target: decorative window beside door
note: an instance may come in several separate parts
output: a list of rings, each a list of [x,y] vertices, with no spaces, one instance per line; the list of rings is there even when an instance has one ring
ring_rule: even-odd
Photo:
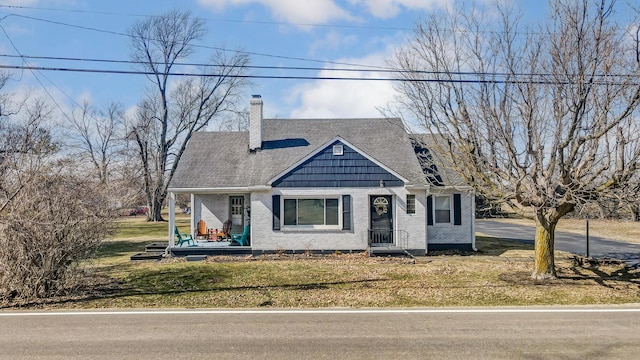
[[[415,195],[409,194],[406,197],[406,210],[407,214],[414,214],[416,213],[415,200]]]

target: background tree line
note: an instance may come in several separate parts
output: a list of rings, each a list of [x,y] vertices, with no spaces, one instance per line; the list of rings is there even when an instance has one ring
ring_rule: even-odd
[[[212,53],[202,70],[207,76],[172,79],[171,71],[174,64],[193,54],[195,44],[205,35],[204,23],[187,12],[175,10],[162,15],[141,20],[130,27],[131,59],[152,75],[147,76],[149,85],[136,106],[128,110],[118,103],[95,104],[84,102],[65,114],[53,104],[51,99],[30,93],[16,94],[6,90],[12,74],[5,72],[0,74],[0,212],[0,302],[69,294],[84,281],[80,262],[94,255],[100,243],[115,231],[115,219],[137,204],[149,206],[148,221],[162,220],[161,212],[167,193],[167,188],[187,143],[194,132],[206,129],[244,129],[245,108],[238,107],[238,102],[248,82],[243,74],[249,59],[245,53]]]

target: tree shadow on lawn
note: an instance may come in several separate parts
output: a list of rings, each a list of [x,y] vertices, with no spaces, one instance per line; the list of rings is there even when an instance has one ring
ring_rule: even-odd
[[[601,286],[613,289],[617,289],[616,284],[624,283],[635,286],[640,287],[640,268],[627,266],[625,262],[621,260],[609,259],[598,259],[586,258],[579,256],[574,256],[572,262],[570,269],[574,275],[563,277],[576,280],[592,280]]]
[[[142,295],[152,295],[175,294],[189,292],[220,291],[253,290],[276,289],[287,289],[302,290],[325,289],[332,286],[365,283],[370,283],[389,280],[384,278],[336,281],[315,281],[307,282],[303,280],[299,282],[275,284],[224,286],[219,286],[222,282],[236,275],[232,269],[214,269],[208,267],[190,269],[182,268],[163,269],[162,271],[144,272],[133,276],[127,279],[127,284],[123,289],[121,296]]]
[[[107,276],[95,274],[91,283],[78,288],[75,296],[62,297],[46,299],[38,299],[34,301],[4,305],[0,304],[0,308],[61,306],[95,300],[115,299],[133,296],[192,294],[210,292],[244,291],[251,290],[262,292],[273,290],[308,290],[327,289],[336,286],[355,284],[369,284],[390,280],[384,278],[338,281],[308,282],[257,285],[219,286],[225,279],[234,276],[233,271],[226,269],[199,271],[197,269],[174,268],[155,271],[147,271],[131,276],[124,281],[119,281]],[[269,306],[268,302],[259,306]]]
[[[511,284],[532,285],[582,285],[586,281],[593,281],[598,284],[612,289],[616,288],[614,282],[621,282],[631,284],[640,287],[640,270],[626,265],[624,261],[608,259],[588,259],[573,254],[570,258],[571,263],[569,267],[557,265],[557,278],[550,280],[537,280],[532,278],[530,272],[511,272],[500,274],[499,278]],[[507,239],[485,236],[476,236],[476,243],[478,251],[467,255],[501,256],[512,250],[534,250],[534,240]]]
[[[504,239],[488,236],[482,236],[476,235],[476,247],[479,251],[468,251],[470,252],[455,250],[431,251],[426,255],[430,256],[451,255],[474,256],[495,256],[497,257],[504,254],[509,251],[518,250],[534,250],[533,241],[513,239]]]
[[[562,261],[556,261],[556,267],[557,277],[554,279],[535,279],[531,277],[531,272],[523,271],[505,272],[498,275],[499,279],[513,285],[533,286],[578,286],[589,285],[591,282],[613,290],[620,290],[621,288],[636,287],[640,288],[640,269],[627,266],[623,261],[615,260],[608,260],[588,259],[578,256],[572,256]]]

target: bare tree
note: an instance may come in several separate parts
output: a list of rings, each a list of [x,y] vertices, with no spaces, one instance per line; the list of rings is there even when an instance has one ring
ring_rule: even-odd
[[[0,218],[0,303],[34,299],[73,293],[78,285],[83,284],[83,273],[80,267],[82,261],[93,256],[100,243],[114,231],[113,212],[104,205],[109,199],[109,193],[96,186],[94,182],[81,175],[74,175],[69,172],[65,163],[61,162],[47,166],[37,180],[24,185],[22,190],[6,208],[6,212]]]
[[[193,52],[195,43],[203,38],[205,31],[202,20],[191,17],[190,12],[174,11],[138,22],[131,27],[130,32],[132,40],[132,59],[140,64],[145,71],[152,73],[148,78],[153,85],[139,106],[136,122],[132,128],[129,137],[137,144],[140,163],[143,169],[146,196],[151,209],[149,216],[150,220],[162,220],[161,209],[167,194],[167,188],[187,144],[193,133],[201,130],[226,112],[233,111],[241,91],[248,81],[243,76],[249,60],[246,54],[239,53],[229,56],[220,51],[213,54],[207,66],[201,67],[202,76],[183,79],[170,84],[173,69],[179,61],[187,58]]]
[[[112,171],[111,166],[122,158],[124,150],[125,131],[123,122],[124,116],[121,105],[114,103],[108,104],[104,110],[99,110],[92,106],[88,102],[84,102],[80,108],[74,110],[70,119],[71,131],[70,141],[67,145],[73,148],[80,159],[89,164],[100,183],[104,185],[108,183]]]
[[[99,243],[114,230],[111,215],[105,205],[107,193],[95,186],[94,178],[73,174],[71,163],[60,152],[60,144],[53,135],[56,131],[48,126],[53,115],[52,110],[45,99],[36,98],[29,95],[17,101],[13,101],[15,97],[4,94],[2,104],[4,109],[0,121],[0,220],[0,304],[18,300],[49,296],[71,292],[78,283],[78,266],[81,260],[91,256]]]
[[[0,117],[0,136],[3,140],[0,144],[0,214],[2,214],[14,199],[21,192],[30,184],[35,181],[45,165],[46,159],[58,150],[59,146],[53,139],[50,130],[44,124],[51,114],[51,109],[43,98],[34,98],[27,94],[17,102],[11,101],[10,97],[6,97],[3,106],[5,110],[4,115]]]
[[[587,204],[613,197],[622,200],[634,197],[640,151],[640,123],[637,118],[640,99],[638,44],[625,26],[613,20],[615,0],[551,0],[548,19],[537,27],[525,27],[512,9],[498,3],[487,11],[457,9],[434,15],[417,25],[414,39],[395,56],[394,64],[406,80],[398,85],[401,106],[421,122],[422,126],[441,138],[440,151],[449,155],[456,171],[481,194],[491,201],[501,201],[533,214],[536,222],[534,278],[555,278],[554,249],[554,234],[557,223],[564,215]],[[629,12],[617,15],[619,20]]]

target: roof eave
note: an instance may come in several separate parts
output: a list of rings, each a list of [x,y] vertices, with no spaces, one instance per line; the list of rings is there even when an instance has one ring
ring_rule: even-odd
[[[168,192],[176,193],[199,194],[218,194],[241,193],[269,191],[271,188],[271,186],[265,185],[256,185],[254,186],[230,187],[199,188],[169,188]]]

